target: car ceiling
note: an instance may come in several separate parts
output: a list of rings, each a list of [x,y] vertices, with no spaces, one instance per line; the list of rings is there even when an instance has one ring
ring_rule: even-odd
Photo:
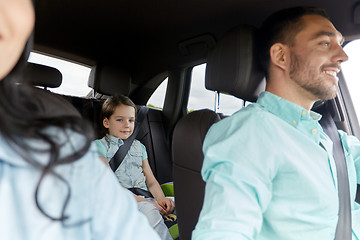
[[[360,36],[360,25],[354,24],[354,9],[360,2],[356,0],[294,0],[290,1],[278,0],[183,0],[177,1],[163,0],[36,0],[35,50],[91,65],[99,61],[115,62],[133,73],[133,81],[140,83],[163,71],[196,62],[206,61],[207,49],[191,52],[184,55],[179,49],[180,42],[205,34],[210,34],[216,41],[228,30],[240,24],[247,24],[258,27],[269,14],[279,9],[300,5],[311,5],[325,8],[330,16],[334,24],[347,39],[352,39]]]

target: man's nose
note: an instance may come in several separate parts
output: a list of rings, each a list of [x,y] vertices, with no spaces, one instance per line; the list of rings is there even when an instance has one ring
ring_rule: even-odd
[[[336,49],[336,54],[334,56],[334,61],[340,63],[344,62],[348,60],[348,56],[343,49],[343,47],[339,45],[338,45]]]

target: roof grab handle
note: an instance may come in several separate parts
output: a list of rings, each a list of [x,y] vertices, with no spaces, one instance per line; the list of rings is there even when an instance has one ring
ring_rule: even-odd
[[[360,25],[360,2],[359,2],[355,5],[353,13],[354,18],[353,21],[354,19],[354,24]]]
[[[190,55],[192,51],[190,49],[196,48],[196,49],[200,47],[201,48],[206,48],[210,49],[214,48],[216,44],[216,40],[215,39],[212,35],[208,34],[203,34],[205,35],[198,36],[194,38],[192,38],[188,40],[183,41],[179,43],[179,48],[181,55],[187,56],[185,55]]]

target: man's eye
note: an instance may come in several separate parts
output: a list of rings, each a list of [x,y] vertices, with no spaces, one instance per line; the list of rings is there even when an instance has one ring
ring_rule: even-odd
[[[321,42],[321,45],[325,46],[329,46],[330,44],[330,42]]]
[[[115,120],[121,122],[124,120],[120,119]]]

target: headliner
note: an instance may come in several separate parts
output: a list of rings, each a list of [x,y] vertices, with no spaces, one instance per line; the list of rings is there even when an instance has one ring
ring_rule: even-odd
[[[142,69],[142,73],[148,78],[165,70],[186,64],[204,61],[207,55],[206,51],[188,55],[182,55],[179,50],[179,42],[204,34],[210,34],[216,41],[228,30],[240,24],[247,24],[258,27],[267,16],[276,10],[287,7],[301,5],[311,5],[325,8],[335,26],[344,36],[348,40],[360,35],[360,26],[353,23],[353,12],[358,0],[294,0],[290,1],[276,0],[185,0],[178,1],[160,0],[153,1],[147,0],[56,0],[48,1],[36,0],[35,50],[46,53],[55,55],[85,64],[91,65],[99,61],[106,61],[117,62],[134,73],[138,69]]]

